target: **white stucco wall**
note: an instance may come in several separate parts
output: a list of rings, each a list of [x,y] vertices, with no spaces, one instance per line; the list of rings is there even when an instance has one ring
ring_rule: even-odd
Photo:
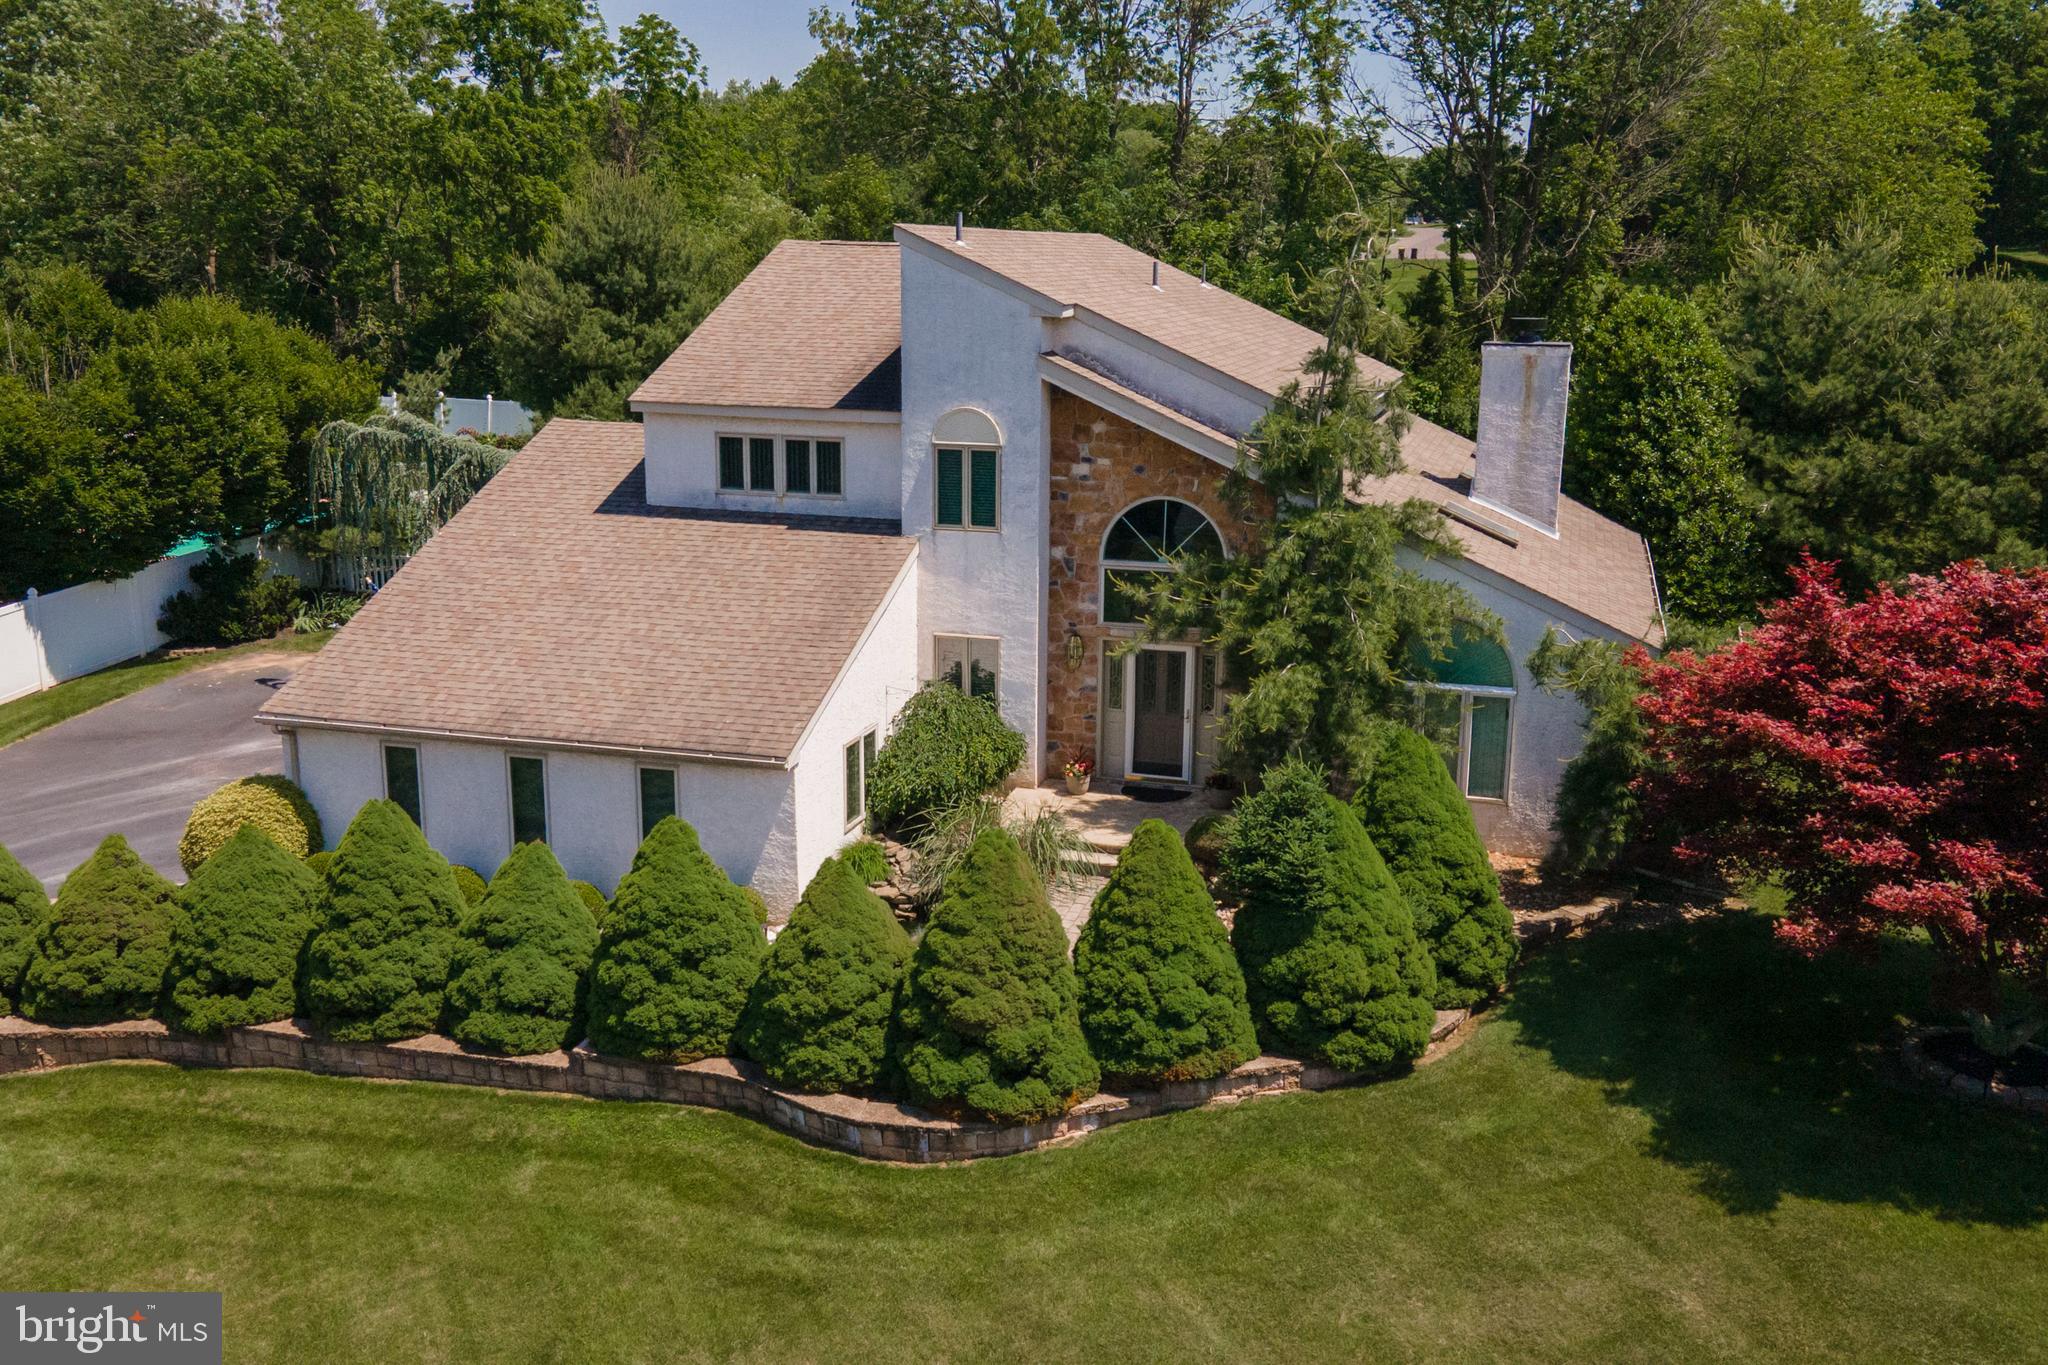
[[[1047,324],[1052,350],[1087,360],[1132,388],[1221,430],[1240,435],[1248,431],[1266,411],[1270,401],[1245,386],[1215,382],[1197,373],[1193,362],[1162,355],[1158,349],[1135,344],[1121,336],[1079,318],[1052,320]]]
[[[917,686],[920,672],[916,559],[881,606],[866,638],[856,649],[798,749],[794,769],[797,821],[797,885],[806,885],[818,866],[861,833],[845,821],[845,747],[873,729],[879,742],[887,737],[892,719]]]
[[[1037,355],[1046,348],[1045,323],[1019,298],[908,248],[902,260],[903,379],[901,513],[904,533],[919,538],[919,675],[932,675],[931,636],[946,633],[995,637],[1000,641],[998,704],[1006,722],[1027,736],[1025,778],[1036,783],[1043,770],[1049,453],[1048,398],[1037,373]],[[932,428],[938,417],[960,405],[980,408],[995,420],[1005,439],[1000,458],[998,531],[935,528]]]
[[[816,420],[779,416],[648,413],[644,415],[648,501],[656,505],[806,513],[896,519],[900,508],[901,434],[895,420],[873,421],[875,414],[823,415]],[[839,440],[843,446],[845,492],[843,498],[800,493],[776,496],[719,492],[717,438],[720,434]]]

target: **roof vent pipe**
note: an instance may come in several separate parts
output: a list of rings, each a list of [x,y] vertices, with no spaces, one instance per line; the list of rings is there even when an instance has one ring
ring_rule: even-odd
[[[1155,258],[1152,262],[1152,272],[1151,285],[1156,290],[1161,289],[1160,278],[1160,262]]]
[[[964,212],[956,211],[955,233],[954,238],[956,245],[964,243]]]

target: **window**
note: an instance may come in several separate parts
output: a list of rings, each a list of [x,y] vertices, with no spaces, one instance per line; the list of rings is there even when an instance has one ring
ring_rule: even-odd
[[[936,453],[937,525],[993,530],[997,525],[998,489],[998,451],[991,449],[939,448]]]
[[[843,441],[739,435],[717,436],[717,487],[727,493],[783,495],[790,494],[838,497],[844,496]]]
[[[785,440],[785,491],[795,493],[807,493],[811,491],[811,443],[807,440]]]
[[[677,773],[674,769],[641,767],[638,771],[641,835],[645,838],[662,819],[677,814]]]
[[[752,436],[749,440],[749,489],[755,492],[774,492],[776,488],[775,463],[775,442],[773,438]]]
[[[720,490],[735,491],[744,490],[745,468],[744,438],[737,436],[720,436],[718,440],[719,462],[719,485]]]
[[[865,811],[865,786],[868,773],[874,763],[878,746],[878,732],[871,730],[860,738],[845,746],[845,823],[850,830],[862,822]]]
[[[828,441],[816,441],[816,493],[826,496],[844,496],[842,443],[836,440]]]
[[[992,638],[941,635],[934,637],[934,676],[944,680],[971,696],[984,698],[994,703],[997,697],[999,641]]]
[[[1128,509],[1111,527],[1103,542],[1102,616],[1105,623],[1124,624],[1137,622],[1142,601],[1138,588],[1157,575],[1174,572],[1179,561],[1193,555],[1223,555],[1222,539],[1209,519],[1194,506],[1174,499],[1152,499]]]
[[[514,846],[530,842],[545,842],[547,836],[545,764],[543,758],[527,755],[513,755],[508,757],[512,836]]]
[[[388,745],[383,748],[386,797],[400,806],[416,825],[423,828],[422,792],[419,749],[410,746]]]
[[[1418,650],[1412,657],[1415,668],[1427,680],[1419,684],[1418,728],[1437,742],[1460,790],[1471,798],[1506,801],[1509,783],[1514,675],[1506,650],[1489,638],[1459,629],[1444,659],[1432,659]]]

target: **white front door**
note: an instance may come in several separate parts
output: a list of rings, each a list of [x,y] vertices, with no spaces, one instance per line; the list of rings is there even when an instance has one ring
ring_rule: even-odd
[[[1195,647],[1186,645],[1148,645],[1133,651],[1124,660],[1125,765],[1129,778],[1188,782],[1192,780]]]

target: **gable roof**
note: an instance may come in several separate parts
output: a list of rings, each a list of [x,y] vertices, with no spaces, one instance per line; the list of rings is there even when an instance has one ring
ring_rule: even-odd
[[[1362,483],[1352,494],[1361,501],[1396,502],[1416,497],[1443,510],[1447,529],[1462,546],[1466,560],[1530,589],[1628,637],[1660,645],[1663,639],[1660,608],[1649,550],[1642,536],[1569,498],[1560,498],[1556,538],[1471,502],[1475,444],[1472,440],[1418,418],[1401,438],[1405,471]]]
[[[900,411],[900,248],[893,243],[790,241],[782,241],[633,393],[630,403],[856,410]]]
[[[656,507],[645,503],[640,424],[553,420],[258,713],[274,724],[391,729],[415,734],[785,763],[859,640],[915,556],[915,544],[895,524]]]
[[[1270,397],[1298,375],[1306,356],[1323,343],[1319,333],[1162,262],[1157,290],[1152,286],[1152,257],[1101,234],[966,228],[956,246],[953,227],[903,224],[896,231],[983,267],[1063,308],[1072,307],[1139,334]],[[1361,373],[1371,381],[1391,384],[1400,373],[1375,360],[1361,358]]]

